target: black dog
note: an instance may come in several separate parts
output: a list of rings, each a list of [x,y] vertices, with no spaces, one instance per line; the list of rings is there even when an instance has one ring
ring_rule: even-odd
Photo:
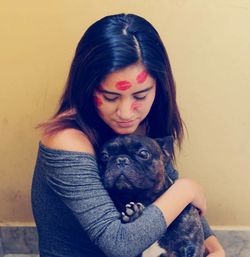
[[[111,140],[104,145],[99,157],[99,163],[101,175],[105,187],[108,191],[116,206],[122,213],[122,220],[125,222],[130,222],[137,218],[143,211],[143,205],[147,206],[150,204],[172,185],[172,181],[169,177],[165,168],[170,160],[171,162],[169,151],[173,144],[171,137],[156,140],[146,137],[134,135],[128,136],[121,136]],[[159,246],[166,250],[158,257],[201,257],[205,256],[204,241],[204,236],[198,210],[190,204],[183,211],[171,224],[164,235],[158,242]]]

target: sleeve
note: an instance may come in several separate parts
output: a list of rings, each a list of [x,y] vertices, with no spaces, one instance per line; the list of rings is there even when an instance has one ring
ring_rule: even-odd
[[[174,181],[179,178],[179,174],[178,173],[174,168],[172,162],[173,161],[169,161],[166,166],[165,170],[166,170],[168,176]],[[203,228],[204,233],[204,237],[206,240],[209,236],[214,235],[214,233],[208,223],[205,217],[203,216],[201,216],[201,221]]]
[[[167,226],[162,213],[160,209],[154,205],[147,207],[141,216],[135,222],[123,224],[120,220],[120,214],[115,207],[107,192],[103,186],[99,174],[95,157],[89,154],[77,152],[63,151],[57,150],[53,151],[44,151],[44,165],[46,172],[46,180],[48,185],[58,196],[72,212],[83,228],[88,234],[90,238],[107,256],[114,257],[127,257],[136,256],[162,236],[165,231]]]

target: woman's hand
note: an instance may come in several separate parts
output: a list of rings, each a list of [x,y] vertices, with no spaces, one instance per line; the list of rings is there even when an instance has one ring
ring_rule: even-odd
[[[219,242],[217,238],[213,235],[209,237],[205,240],[205,247],[209,253],[207,256],[208,257],[226,257],[225,252],[222,246]]]

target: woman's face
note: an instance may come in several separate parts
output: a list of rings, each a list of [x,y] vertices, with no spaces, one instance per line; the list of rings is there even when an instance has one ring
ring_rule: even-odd
[[[147,72],[145,68],[140,62],[129,66],[121,70],[112,73],[108,75],[95,92],[95,102],[99,114],[103,121],[118,134],[130,134],[134,132],[147,115],[149,112],[154,100],[156,92],[156,82]]]

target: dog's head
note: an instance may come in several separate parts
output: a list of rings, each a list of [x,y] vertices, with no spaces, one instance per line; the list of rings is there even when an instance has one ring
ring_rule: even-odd
[[[131,135],[127,136],[119,136],[107,142],[103,147],[98,158],[99,162],[100,172],[105,188],[110,191],[117,192],[126,192],[124,193],[134,192],[132,194],[150,191],[155,193],[161,191],[163,187],[166,187],[166,182],[169,187],[171,183],[166,175],[165,167],[170,158],[169,150],[172,145],[172,138],[169,137],[155,140],[147,137],[135,135]]]

